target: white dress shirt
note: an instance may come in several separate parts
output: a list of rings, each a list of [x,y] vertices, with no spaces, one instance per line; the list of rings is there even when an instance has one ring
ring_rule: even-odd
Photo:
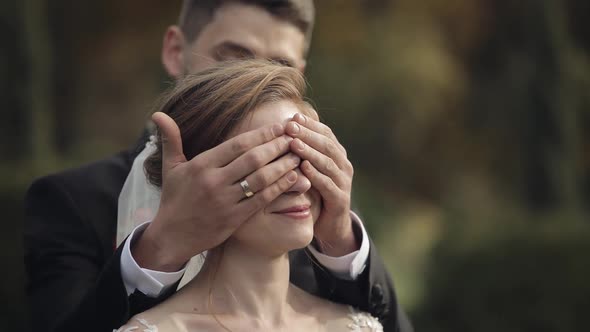
[[[149,221],[136,227],[125,241],[120,262],[122,277],[128,296],[137,290],[150,297],[157,297],[164,291],[181,279],[186,270],[186,267],[176,272],[164,272],[152,270],[140,267],[131,254],[130,245],[134,238],[143,232],[149,223]],[[320,264],[321,264],[337,277],[347,280],[355,280],[363,271],[366,266],[369,253],[369,242],[367,234],[361,220],[355,213],[350,211],[352,222],[356,223],[362,231],[362,236],[360,249],[340,257],[334,257],[323,254],[311,245],[307,247]]]

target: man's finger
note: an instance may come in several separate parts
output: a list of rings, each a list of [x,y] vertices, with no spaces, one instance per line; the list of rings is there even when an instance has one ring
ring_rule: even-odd
[[[294,185],[297,180],[298,174],[293,170],[291,170],[274,183],[261,191],[257,192],[252,197],[244,199],[238,204],[238,209],[241,211],[242,215],[249,217],[266,206],[280,195],[286,192]]]
[[[215,167],[224,167],[230,163],[235,159],[251,149],[255,147],[270,141],[284,134],[284,126],[280,124],[274,124],[268,126],[262,127],[236,136],[207,151],[204,152],[200,155],[202,159],[206,160],[206,163]]]
[[[329,138],[335,142],[336,142],[340,149],[344,149],[340,144],[337,138],[333,132],[330,127],[321,122],[297,112],[293,117],[293,121],[296,122],[304,127]]]
[[[324,154],[319,152],[312,147],[304,143],[299,139],[295,139],[291,144],[292,151],[301,157],[301,159],[311,162],[315,169],[332,179],[339,187],[344,185],[345,181],[344,180],[342,171],[334,160]]]
[[[249,175],[245,178],[251,191],[256,193],[266,188],[274,183],[290,171],[299,166],[301,159],[296,155],[292,153],[289,153],[259,169]],[[246,198],[243,190],[239,183],[237,183],[232,187],[236,198],[236,202]]]
[[[157,126],[161,134],[162,152],[163,171],[166,171],[179,163],[186,162],[186,158],[183,152],[182,140],[179,128],[175,121],[166,114],[161,112],[157,112],[152,115],[152,120]]]
[[[324,199],[324,201],[333,201],[337,200],[342,191],[340,189],[334,182],[331,178],[325,175],[320,172],[306,159],[301,165],[301,169],[303,173],[310,181],[313,187],[317,189],[320,194]]]
[[[241,180],[245,177],[268,164],[272,161],[287,153],[289,150],[289,144],[293,139],[289,136],[284,135],[273,140],[252,148],[234,160],[224,168],[225,177],[228,182],[233,183]]]
[[[314,149],[332,159],[341,167],[347,159],[346,152],[342,146],[338,142],[338,141],[319,133],[309,129],[291,120],[286,126],[286,133],[291,136],[299,139]]]

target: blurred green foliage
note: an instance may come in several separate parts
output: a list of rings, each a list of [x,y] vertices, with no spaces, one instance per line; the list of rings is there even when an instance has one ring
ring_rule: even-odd
[[[438,245],[431,258],[430,274],[426,276],[427,299],[414,314],[416,326],[425,331],[554,331],[576,331],[584,329],[586,313],[590,305],[590,265],[583,256],[590,251],[590,229],[586,226],[566,226],[558,229],[544,225],[533,226],[520,223],[519,227],[512,227],[496,233],[470,240],[471,244],[466,246],[463,239],[455,234],[447,234]],[[565,220],[554,220],[561,223]]]
[[[590,25],[587,21],[590,5],[587,0],[427,0],[385,0],[341,1],[317,1],[318,17],[307,73],[311,87],[309,94],[323,117],[344,144],[355,167],[354,200],[393,275],[400,300],[413,319],[418,331],[565,331],[585,329],[582,320],[590,298],[590,267],[586,259],[590,238],[588,202],[590,198]],[[130,145],[140,133],[155,96],[170,83],[159,65],[159,47],[165,27],[175,21],[181,1],[146,0],[82,2],[72,0],[5,2],[0,7],[4,49],[0,63],[3,120],[0,124],[0,205],[7,230],[0,235],[1,260],[10,271],[1,284],[0,318],[9,330],[22,330],[26,323],[21,254],[22,196],[32,178],[109,155]]]

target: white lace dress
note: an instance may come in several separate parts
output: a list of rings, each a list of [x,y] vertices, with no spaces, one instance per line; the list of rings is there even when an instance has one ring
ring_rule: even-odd
[[[350,321],[347,325],[347,332],[383,332],[383,328],[380,322],[376,318],[365,312],[361,312],[349,306],[350,312],[348,315]],[[115,332],[159,332],[158,327],[141,318],[135,318],[134,323],[138,325],[125,326],[119,329],[112,331]]]
[[[383,328],[379,320],[368,313],[359,311],[349,306],[350,312],[347,316],[353,321],[348,324],[349,331],[358,332],[383,332]]]

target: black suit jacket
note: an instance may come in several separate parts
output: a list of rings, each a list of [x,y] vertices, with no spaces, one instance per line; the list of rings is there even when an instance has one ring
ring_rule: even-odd
[[[115,250],[117,210],[118,197],[135,157],[146,140],[141,140],[136,147],[95,163],[38,179],[30,186],[25,199],[26,222],[25,227],[25,264],[28,277],[27,286],[33,331],[110,331],[122,325],[133,315],[146,310],[169,297],[175,288],[157,298],[150,298],[137,291],[129,297],[126,292],[120,271],[121,246]],[[392,283],[372,243],[368,265],[356,281],[344,281],[334,277],[310,259],[311,255],[302,250],[291,252],[291,281],[309,292],[337,302],[349,304],[371,313],[384,323],[385,331],[395,331],[411,329],[397,304]]]

